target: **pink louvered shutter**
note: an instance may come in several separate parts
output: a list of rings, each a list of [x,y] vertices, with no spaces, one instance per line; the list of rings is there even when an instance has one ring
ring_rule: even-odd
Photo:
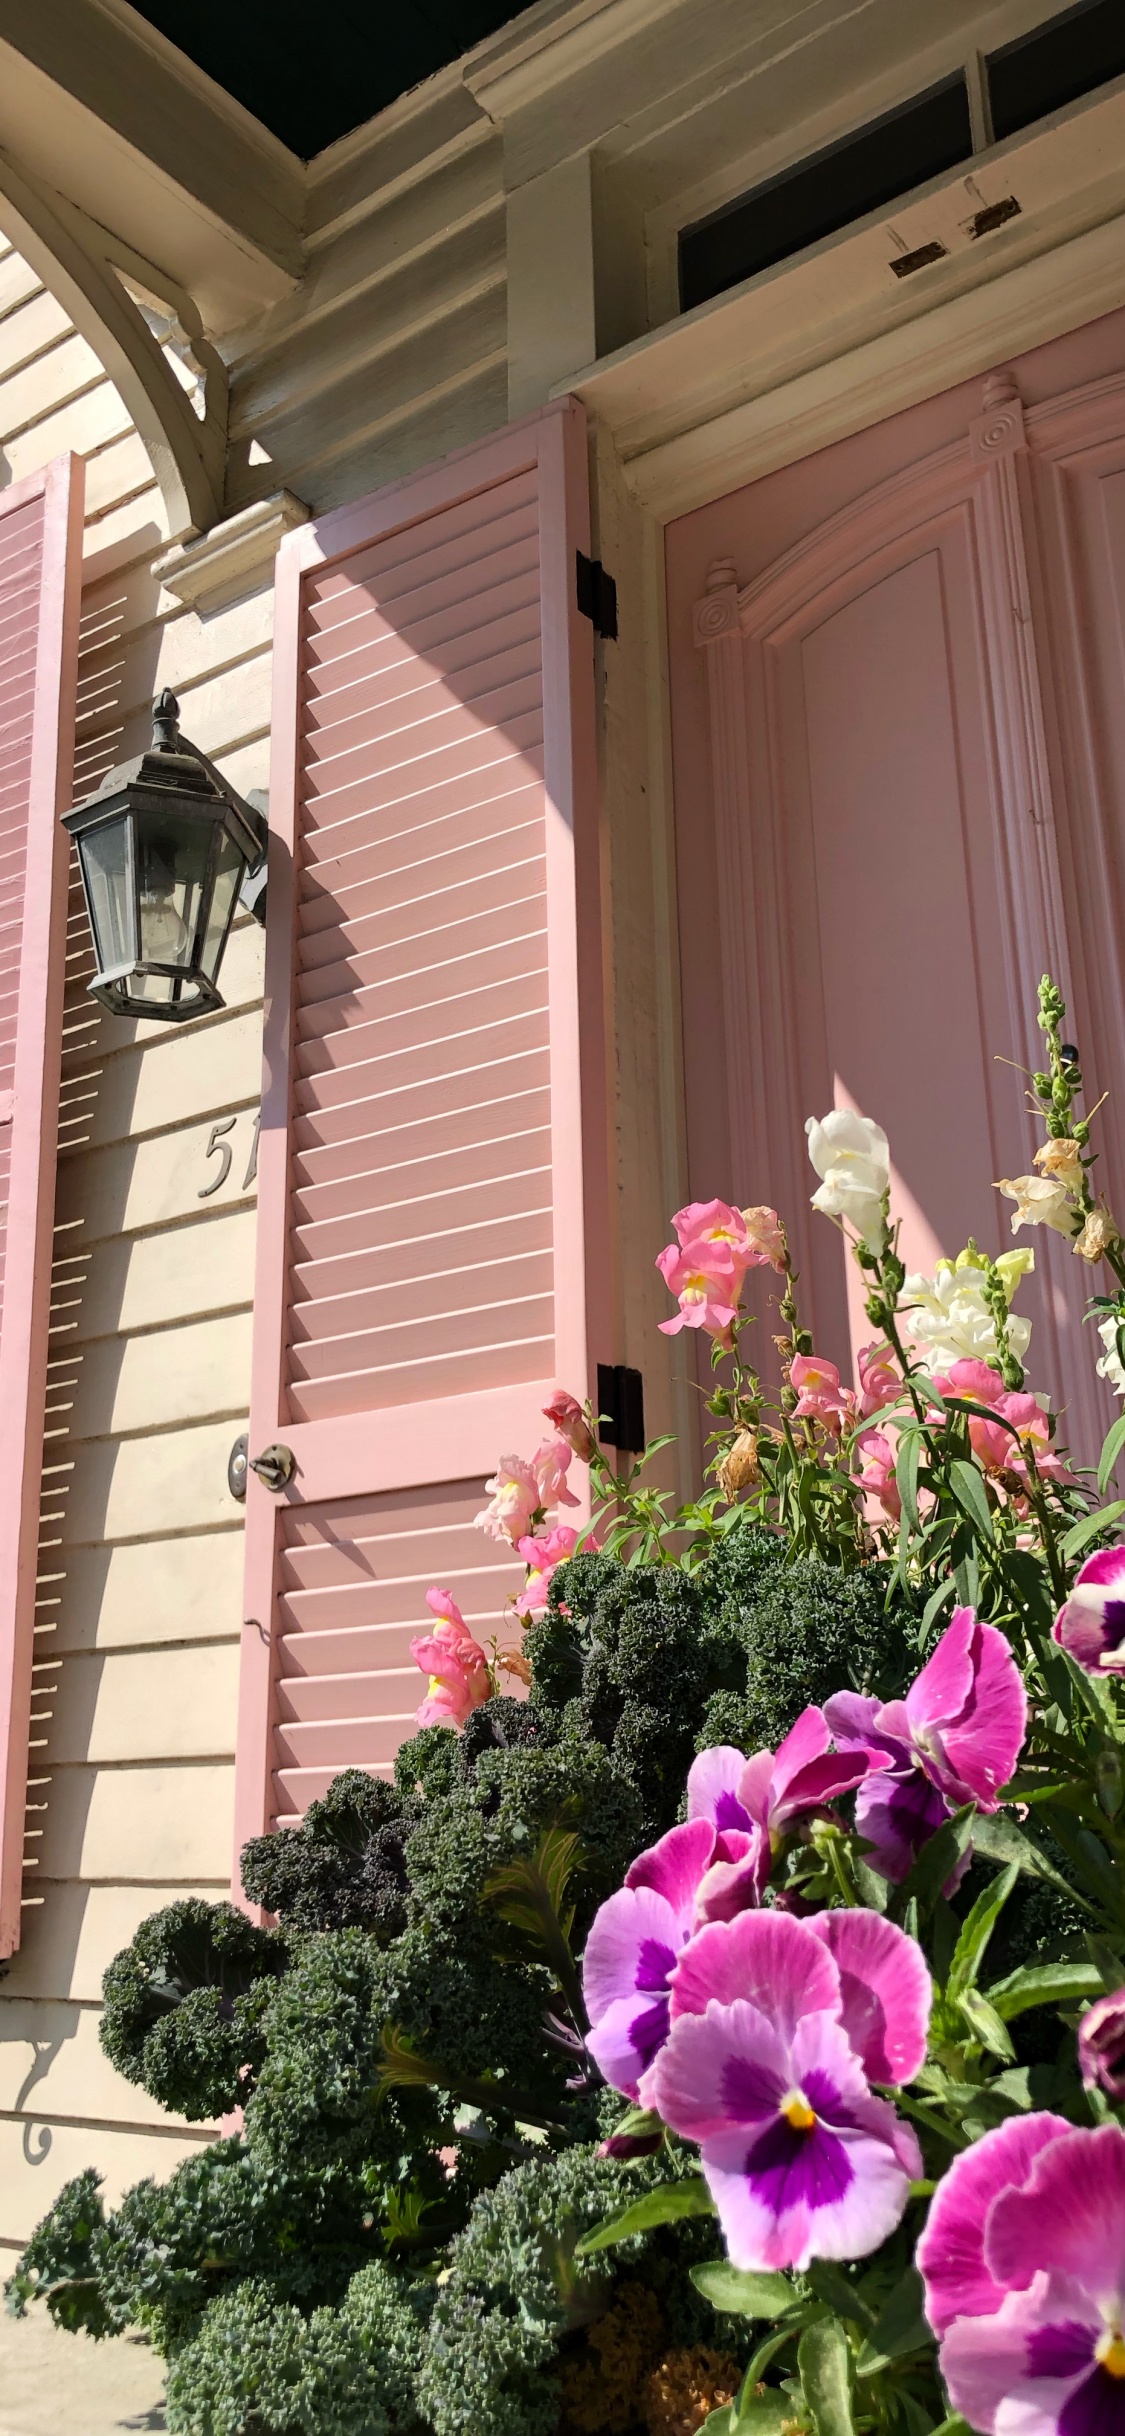
[[[557,1382],[583,1396],[609,1348],[607,1148],[591,629],[575,611],[575,550],[588,547],[584,416],[568,401],[287,538],[279,558],[263,1105],[250,1456],[280,1441],[296,1466],[281,1495],[249,1478],[236,1840],[297,1815],[349,1763],[387,1773],[423,1691],[408,1641],[427,1626],[426,1586],[449,1586],[487,1641],[499,1629],[514,1567],[471,1524],[497,1456],[539,1443],[542,1406]]]
[[[69,844],[58,818],[71,796],[81,570],[83,465],[68,457],[0,494],[0,1472],[5,1507],[0,1540],[0,1766],[3,1770],[3,1807],[0,1816],[0,1956],[9,1957],[19,1943],[53,1226]]]

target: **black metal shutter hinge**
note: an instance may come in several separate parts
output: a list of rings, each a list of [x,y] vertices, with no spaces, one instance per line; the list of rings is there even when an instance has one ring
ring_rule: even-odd
[[[642,1374],[639,1370],[623,1365],[599,1364],[597,1368],[598,1403],[600,1424],[598,1434],[601,1442],[635,1454],[644,1453],[645,1441]]]
[[[576,600],[579,613],[590,620],[597,634],[604,639],[618,639],[617,597],[615,581],[605,570],[601,562],[576,551]]]

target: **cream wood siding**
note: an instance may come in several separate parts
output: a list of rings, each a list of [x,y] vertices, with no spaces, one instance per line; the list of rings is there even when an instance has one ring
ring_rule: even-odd
[[[228,1010],[184,1031],[107,1018],[85,994],[91,955],[78,888],[73,889],[62,1114],[24,1944],[0,1985],[0,2246],[19,2245],[67,2177],[93,2164],[113,2197],[142,2174],[162,2177],[215,2129],[176,2123],[112,2071],[97,2045],[97,2015],[103,1969],[149,1912],[184,1893],[226,1894],[229,1870],[242,1559],[241,1511],[226,1487],[228,1450],[246,1422],[256,1187],[248,1180],[260,1077],[262,931],[245,919],[231,939],[221,979]],[[111,384],[52,298],[0,238],[0,485],[70,447],[87,457],[86,558],[75,789],[80,794],[148,739],[151,698],[166,683],[180,694],[184,727],[243,788],[266,784],[272,594],[268,585],[207,616],[186,609],[154,581],[149,567],[169,538],[148,459]],[[206,1153],[212,1126],[229,1120],[230,1171],[216,1192],[200,1197],[226,1163]]]

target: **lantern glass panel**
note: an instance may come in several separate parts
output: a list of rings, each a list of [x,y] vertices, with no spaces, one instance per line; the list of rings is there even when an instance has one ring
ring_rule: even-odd
[[[219,967],[245,864],[244,854],[225,828],[219,835],[215,875],[201,958],[202,971],[213,981]]]
[[[213,830],[209,821],[155,817],[150,813],[137,821],[138,893],[140,961],[172,969],[172,973],[190,971],[209,875]]]
[[[124,815],[95,827],[81,837],[79,852],[99,965],[104,970],[131,965],[137,953],[133,933],[128,817]]]

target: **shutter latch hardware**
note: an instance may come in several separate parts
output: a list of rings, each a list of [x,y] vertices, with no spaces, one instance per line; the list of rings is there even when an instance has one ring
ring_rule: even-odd
[[[597,634],[604,639],[618,639],[617,595],[615,581],[605,570],[600,560],[592,559],[576,551],[576,600],[579,613],[590,620]]]
[[[610,1365],[598,1363],[597,1370],[599,1425],[598,1435],[601,1442],[627,1452],[642,1454],[645,1446],[645,1435],[642,1374],[639,1370],[623,1365]]]
[[[274,1443],[264,1449],[258,1458],[248,1459],[249,1467],[260,1478],[267,1489],[276,1494],[284,1488],[292,1477],[295,1469],[295,1459],[291,1450],[282,1444]]]

